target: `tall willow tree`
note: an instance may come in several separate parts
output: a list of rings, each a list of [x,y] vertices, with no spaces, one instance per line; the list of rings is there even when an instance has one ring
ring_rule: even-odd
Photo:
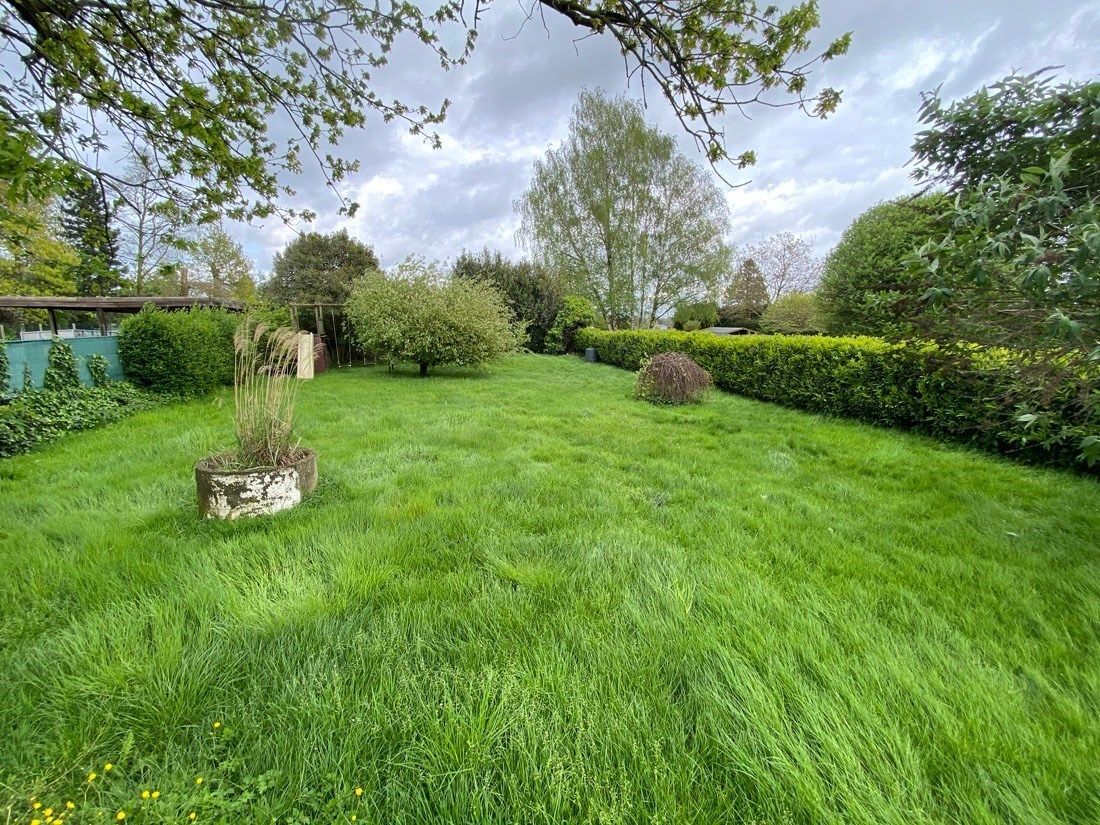
[[[124,200],[134,197],[133,185],[96,160],[121,146],[138,153],[149,174],[139,185],[174,203],[186,204],[197,222],[212,222],[222,215],[239,220],[280,212],[279,201],[291,193],[280,173],[300,173],[308,161],[334,185],[357,166],[333,149],[347,130],[365,125],[369,118],[400,122],[438,146],[432,127],[444,118],[449,101],[431,107],[382,97],[374,80],[399,38],[429,51],[445,69],[467,62],[491,0],[443,0],[438,6],[395,0],[0,0],[0,45],[10,69],[0,80],[0,175],[10,200],[39,201],[87,177]],[[812,55],[811,35],[821,22],[816,0],[803,0],[786,7],[757,5],[756,0],[597,0],[539,0],[542,9],[561,14],[581,29],[615,39],[632,74],[639,72],[657,86],[712,162],[731,157],[741,167],[754,161],[751,151],[730,152],[725,145],[721,114],[757,104],[794,106],[817,118],[835,110],[840,94],[831,88],[809,89],[809,67],[847,51],[847,34]],[[466,36],[447,36],[449,27]],[[460,41],[452,52],[444,42]]]
[[[522,237],[539,261],[562,278],[568,290],[588,297],[610,326],[650,326],[678,303],[700,298],[712,291],[730,266],[730,251],[723,239],[728,230],[728,206],[708,172],[676,150],[674,139],[646,123],[639,103],[621,98],[608,98],[601,92],[584,92],[575,107],[567,140],[536,164],[532,185],[516,205],[522,221]]]

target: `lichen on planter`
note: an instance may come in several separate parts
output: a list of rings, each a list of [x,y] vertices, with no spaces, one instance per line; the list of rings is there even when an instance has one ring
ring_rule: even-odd
[[[200,513],[207,518],[234,519],[272,514],[295,506],[316,487],[317,479],[316,453],[309,449],[303,452],[295,461],[282,467],[258,468],[239,470],[226,467],[225,462],[215,456],[196,463],[195,471]]]

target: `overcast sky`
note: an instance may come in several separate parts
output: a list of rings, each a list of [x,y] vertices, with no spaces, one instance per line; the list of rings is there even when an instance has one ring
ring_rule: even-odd
[[[825,254],[851,220],[874,202],[912,191],[906,165],[921,92],[942,84],[945,97],[961,97],[1015,69],[1029,71],[1048,65],[1062,65],[1061,76],[1080,80],[1098,76],[1100,48],[1100,0],[922,0],[821,0],[820,48],[845,31],[854,32],[850,54],[818,68],[811,81],[845,91],[839,110],[825,122],[792,111],[758,110],[752,120],[731,116],[726,122],[730,153],[756,149],[758,165],[733,178],[746,185],[726,191],[732,218],[731,242],[741,245],[782,230],[815,237],[818,250]],[[289,181],[299,192],[298,204],[319,213],[316,222],[298,227],[327,232],[342,227],[373,246],[386,268],[412,253],[441,261],[486,245],[520,257],[512,202],[526,189],[534,161],[563,139],[576,94],[585,87],[639,96],[641,88],[627,84],[623,64],[609,37],[573,41],[582,32],[549,12],[524,23],[526,2],[498,0],[486,11],[477,48],[469,65],[444,73],[428,51],[415,47],[401,49],[378,78],[385,91],[409,103],[436,105],[445,97],[453,101],[438,151],[378,118],[343,140],[342,154],[360,159],[361,169],[341,190],[361,206],[353,220],[338,215],[339,202],[312,170]],[[262,272],[270,268],[272,256],[293,237],[295,229],[273,222],[263,226],[231,227]],[[703,163],[690,138],[682,135],[664,99],[650,94],[648,119],[679,138],[683,150]]]

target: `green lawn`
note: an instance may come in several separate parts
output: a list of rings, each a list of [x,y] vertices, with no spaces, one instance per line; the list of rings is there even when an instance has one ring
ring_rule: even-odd
[[[511,822],[1025,823],[1100,822],[1100,485],[1091,480],[1019,465],[909,436],[717,394],[697,408],[659,409],[629,398],[632,374],[574,359],[523,356],[483,374],[418,378],[374,369],[327,374],[303,387],[300,434],[320,455],[321,486],[304,507],[267,519],[229,525],[196,518],[191,463],[229,442],[228,396],[156,410],[0,464],[0,822],[29,822],[33,795],[50,808],[74,800],[67,822],[99,822],[124,809],[128,822],[203,822]]]

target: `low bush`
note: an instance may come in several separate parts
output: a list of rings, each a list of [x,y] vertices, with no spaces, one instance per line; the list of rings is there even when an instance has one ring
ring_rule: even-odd
[[[722,390],[807,411],[849,417],[881,425],[918,429],[931,434],[965,440],[978,446],[1049,463],[1099,467],[1094,447],[1100,424],[1096,406],[1087,402],[1088,394],[1097,392],[1097,376],[1083,376],[1063,382],[1059,392],[1041,407],[1025,409],[1020,404],[1029,394],[1019,383],[1007,353],[975,349],[969,355],[945,357],[933,344],[890,344],[878,338],[802,336],[716,336],[709,333],[689,333],[646,330],[613,332],[587,328],[577,331],[577,347],[596,347],[600,361],[635,370],[648,358],[663,352],[685,352],[712,375],[715,385]]]
[[[690,403],[699,403],[711,384],[711,376],[688,356],[678,352],[667,352],[658,354],[648,359],[641,364],[635,385],[635,396],[653,403],[676,405]]]
[[[201,395],[219,386],[232,384],[234,368],[234,332],[239,322],[239,317],[224,310],[196,308],[188,311],[166,312],[147,306],[140,312],[122,321],[118,342],[119,356],[127,379],[138,385],[155,391],[181,395]]]
[[[159,403],[157,398],[125,382],[118,382],[102,387],[70,387],[60,390],[41,389],[25,391],[9,404],[0,408],[0,457],[7,457],[25,452],[43,443],[55,440],[66,433],[89,429],[120,419],[137,411],[151,408]]]

